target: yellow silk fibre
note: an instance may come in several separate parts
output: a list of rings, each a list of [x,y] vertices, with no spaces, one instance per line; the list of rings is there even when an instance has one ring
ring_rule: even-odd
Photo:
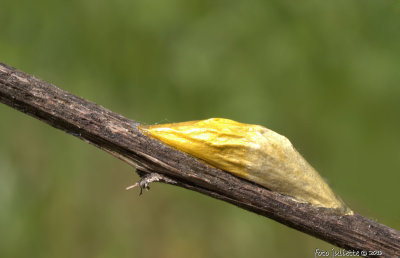
[[[145,126],[139,127],[143,132],[177,149],[200,159],[218,168],[231,173],[237,176],[259,184],[271,190],[293,197],[300,202],[307,202],[319,207],[335,209],[344,214],[353,214],[351,210],[336,196],[324,180],[320,176],[295,149],[287,138],[262,126],[240,123],[232,120],[220,118],[213,118],[205,120]]]

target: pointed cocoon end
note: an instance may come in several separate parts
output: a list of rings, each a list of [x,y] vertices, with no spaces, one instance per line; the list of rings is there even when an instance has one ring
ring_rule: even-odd
[[[139,128],[147,134],[165,143],[202,160],[218,168],[231,173],[237,176],[259,184],[271,190],[293,197],[300,202],[308,202],[315,206],[333,209],[337,210],[340,214],[352,215],[353,213],[333,192],[327,184],[321,177],[294,148],[287,138],[262,126],[240,123],[232,120],[220,118],[213,118],[205,120],[145,126]]]

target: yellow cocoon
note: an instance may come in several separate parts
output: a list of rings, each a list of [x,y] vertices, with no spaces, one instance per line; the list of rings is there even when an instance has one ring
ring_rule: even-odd
[[[206,120],[146,126],[141,126],[140,129],[147,134],[165,143],[202,160],[218,168],[263,186],[271,190],[293,197],[300,202],[308,202],[315,206],[335,209],[344,214],[353,214],[351,210],[336,196],[327,184],[315,170],[296,150],[287,138],[262,126],[240,123],[232,120],[220,118],[211,118]]]

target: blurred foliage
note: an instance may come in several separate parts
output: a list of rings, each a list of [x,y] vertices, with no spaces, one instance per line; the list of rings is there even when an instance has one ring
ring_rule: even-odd
[[[155,123],[203,119],[210,117],[226,117],[243,122],[261,124],[289,137],[297,148],[328,181],[334,190],[355,210],[394,228],[400,229],[399,182],[400,158],[400,7],[398,1],[390,0],[217,1],[151,0],[122,0],[20,1],[2,0],[0,4],[0,61],[44,79],[60,87],[140,122]],[[139,199],[137,190],[125,191],[124,187],[135,182],[138,178],[129,166],[91,146],[8,107],[0,104],[0,257],[286,257],[312,257],[316,248],[330,250],[333,246],[270,220],[202,195],[174,187],[156,184]]]

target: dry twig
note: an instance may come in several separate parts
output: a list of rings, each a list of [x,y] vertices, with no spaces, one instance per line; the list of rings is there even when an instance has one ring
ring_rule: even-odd
[[[56,128],[63,130],[108,152],[137,168],[140,176],[144,176],[155,171],[161,175],[160,181],[193,190],[230,203],[274,220],[343,248],[356,251],[366,251],[365,256],[373,256],[368,251],[381,251],[385,257],[400,256],[400,232],[357,214],[350,216],[342,216],[334,214],[328,210],[296,202],[291,198],[269,190],[220,170],[212,167],[186,154],[171,148],[142,134],[137,128],[139,124],[96,104],[64,91],[50,84],[4,64],[0,63],[0,101],[13,108],[37,118]]]

